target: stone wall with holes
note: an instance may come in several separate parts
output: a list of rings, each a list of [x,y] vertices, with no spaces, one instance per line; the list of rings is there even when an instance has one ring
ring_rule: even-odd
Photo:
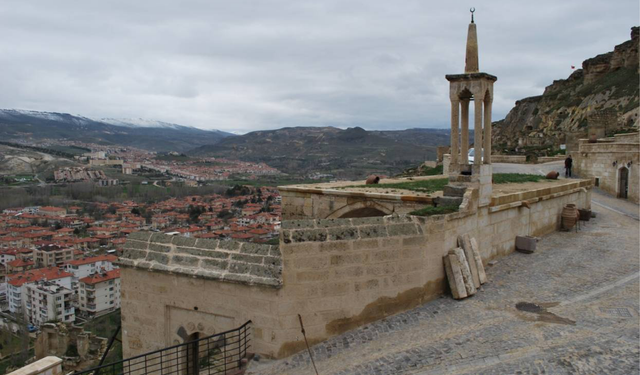
[[[583,178],[591,178],[603,190],[614,196],[619,197],[622,189],[621,180],[622,169],[626,168],[628,172],[628,191],[627,196],[629,200],[636,203],[640,203],[640,142],[638,138],[638,132],[634,134],[625,134],[601,140],[597,143],[590,143],[586,140],[581,140],[578,153],[574,154],[574,173]]]
[[[589,181],[577,181],[552,189],[542,189],[529,194],[499,196],[487,206],[477,208],[478,194],[473,188],[467,191],[459,213],[426,217],[391,215],[385,217],[283,220],[279,247],[188,239],[147,233],[132,234],[127,243],[122,262],[122,321],[125,357],[173,345],[198,332],[207,335],[237,327],[252,319],[252,349],[268,357],[281,358],[302,350],[304,346],[297,314],[302,316],[310,344],[315,343],[373,321],[414,307],[447,292],[442,256],[457,245],[457,236],[468,233],[477,238],[484,263],[514,251],[516,235],[543,235],[558,229],[563,205],[575,202],[581,209],[590,207]],[[184,257],[198,258],[187,261]],[[523,207],[524,200],[530,208]]]

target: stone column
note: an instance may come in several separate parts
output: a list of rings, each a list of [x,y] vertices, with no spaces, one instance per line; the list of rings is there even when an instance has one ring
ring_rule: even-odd
[[[459,100],[451,100],[451,160],[450,164],[453,166],[457,166],[459,162],[458,156],[459,152],[458,140],[459,136],[458,130],[459,126]],[[454,171],[458,169],[457,167],[454,167]]]
[[[463,99],[461,102],[461,160],[460,164],[468,164],[468,159],[469,133],[468,129],[469,121],[469,99]]]
[[[474,99],[474,107],[475,111],[474,122],[474,150],[475,154],[474,159],[474,164],[479,166],[482,162],[483,133],[482,126],[482,111],[484,103],[483,97],[479,97],[476,95]]]
[[[484,155],[484,164],[491,164],[491,131],[492,123],[491,125],[492,107],[492,102],[491,98],[487,97],[484,102]]]

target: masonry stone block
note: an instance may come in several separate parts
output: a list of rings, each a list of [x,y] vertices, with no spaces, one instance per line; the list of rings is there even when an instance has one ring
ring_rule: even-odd
[[[282,259],[279,257],[265,256],[264,259],[263,264],[266,266],[274,267],[278,267],[282,266]]]
[[[240,247],[240,242],[227,240],[229,241],[220,241],[218,245],[219,250],[220,249],[232,251],[237,251]]]
[[[218,240],[210,239],[198,239],[195,245],[195,247],[203,249],[215,250],[219,248],[219,242]]]
[[[264,255],[268,255],[269,253],[270,247],[271,246],[252,243],[243,243],[240,250],[241,253],[249,254]]]
[[[370,238],[387,237],[387,230],[385,226],[379,225],[375,225],[371,226],[363,226],[359,227],[359,234],[361,239]]]
[[[315,228],[315,220],[283,220],[281,226],[282,224],[282,229],[308,229]]]
[[[235,261],[250,263],[255,264],[262,264],[265,257],[257,255],[239,254],[232,254],[231,257],[232,260]]]
[[[141,259],[146,257],[147,255],[147,251],[143,251],[132,249],[125,249],[123,254],[125,259],[122,260],[133,259]]]
[[[152,251],[162,253],[168,253],[171,251],[171,247],[170,246],[154,243],[150,243],[149,246],[149,250]]]
[[[229,262],[225,260],[211,259],[202,259],[200,264],[202,268],[210,269],[215,268],[213,269],[218,269],[223,270],[227,269]]]
[[[354,251],[379,249],[378,248],[380,247],[380,243],[378,239],[365,239],[363,240],[353,241],[352,246]]]
[[[297,230],[292,232],[291,236],[292,242],[319,242],[326,241],[327,237],[327,229],[311,229],[309,230]]]
[[[350,250],[351,246],[351,242],[336,242],[330,241],[332,242],[324,242],[319,244],[318,252],[322,253],[337,253],[344,252]]]
[[[389,236],[407,236],[416,235],[419,233],[416,225],[411,223],[412,224],[395,224],[387,226]]]
[[[258,277],[267,278],[277,278],[282,272],[280,268],[276,267],[269,267],[261,265],[251,265],[250,271],[249,271],[251,275]]]
[[[329,257],[323,256],[325,257],[310,257],[295,259],[293,263],[295,268],[300,269],[317,269],[327,267],[329,264]]]
[[[353,264],[362,264],[366,262],[368,258],[368,254],[347,254],[343,255],[332,255],[330,258],[330,266],[339,266]]]
[[[468,296],[474,295],[477,290],[474,283],[469,266],[468,262],[464,253],[463,249],[459,248],[455,248],[449,252],[452,253],[457,257],[461,270],[466,291]]]
[[[348,219],[320,219],[316,221],[316,223],[318,228],[332,228],[336,227],[349,226],[350,224]]]
[[[195,257],[189,256],[178,255],[174,255],[172,258],[172,264],[174,264],[184,266],[194,267],[198,265],[199,259]]]
[[[146,260],[150,262],[156,262],[160,264],[167,265],[169,261],[169,259],[167,255],[166,254],[149,251],[147,255]]]
[[[182,236],[173,236],[172,243],[177,246],[194,247],[196,244],[196,240],[197,239],[188,237]]]
[[[230,273],[241,274],[246,274],[250,272],[251,266],[252,265],[242,262],[230,262],[229,267],[228,269]]]
[[[460,236],[458,236],[457,243],[459,247],[463,250],[466,258],[475,288],[479,288],[481,284],[480,283],[479,273],[477,267],[473,254],[473,251],[471,245],[471,237],[467,234]]]
[[[224,252],[206,249],[191,248],[185,247],[177,247],[176,252],[178,253],[196,256],[212,258],[228,258],[229,254]]]
[[[173,236],[162,234],[164,233],[153,233],[150,238],[150,241],[155,243],[166,244],[171,243]]]
[[[365,225],[384,225],[385,223],[384,217],[367,217],[365,218],[353,218],[351,219],[352,225],[356,226]]]
[[[340,228],[333,228],[328,230],[328,235],[329,240],[334,241],[349,240],[353,240],[358,238],[358,232],[356,228],[350,227],[344,227]]]
[[[131,249],[146,250],[148,247],[148,242],[144,242],[130,239],[128,239],[125,244],[124,248],[127,249]]]
[[[365,271],[364,267],[359,265],[350,266],[345,268],[333,268],[333,277],[337,279],[344,278],[355,278],[360,277],[364,275]]]

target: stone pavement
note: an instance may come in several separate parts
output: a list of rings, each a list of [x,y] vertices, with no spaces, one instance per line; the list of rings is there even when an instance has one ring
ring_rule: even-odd
[[[637,220],[597,205],[592,206],[598,217],[582,224],[579,232],[557,232],[541,239],[536,253],[529,255],[514,253],[498,260],[495,265],[487,269],[488,281],[474,297],[459,301],[443,297],[414,309],[353,330],[312,347],[320,375],[378,374],[638,374],[640,364],[639,289],[639,229]],[[251,363],[249,374],[315,374],[306,351],[282,360]],[[594,199],[611,205],[606,199],[594,195]]]

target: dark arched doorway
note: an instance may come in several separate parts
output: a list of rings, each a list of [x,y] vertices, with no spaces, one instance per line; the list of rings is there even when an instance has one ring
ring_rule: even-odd
[[[199,373],[200,363],[200,355],[199,340],[201,336],[199,332],[196,332],[190,335],[189,335],[186,341],[188,343],[186,347],[186,366],[185,370],[187,375],[196,375]]]
[[[380,210],[370,207],[365,207],[361,208],[357,208],[344,214],[339,218],[353,218],[374,217],[385,216],[386,214]]]
[[[623,167],[619,169],[619,185],[618,197],[626,199],[628,196],[629,171],[627,167]]]

